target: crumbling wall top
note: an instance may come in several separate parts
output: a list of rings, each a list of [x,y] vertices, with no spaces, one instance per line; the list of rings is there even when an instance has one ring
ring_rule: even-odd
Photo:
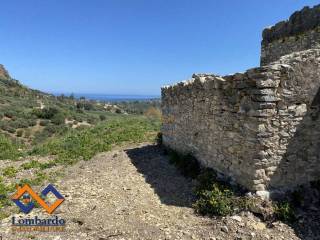
[[[263,44],[267,44],[275,40],[280,39],[291,36],[298,35],[304,32],[314,29],[320,25],[320,4],[311,8],[309,7],[304,7],[303,9],[292,14],[288,20],[282,21],[271,27],[264,29],[263,34]]]

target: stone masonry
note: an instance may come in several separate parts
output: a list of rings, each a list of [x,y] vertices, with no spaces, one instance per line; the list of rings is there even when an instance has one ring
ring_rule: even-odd
[[[320,179],[320,41],[319,30],[320,24],[320,5],[313,8],[305,8],[301,11],[293,14],[288,21],[280,23],[263,31],[261,67],[254,68],[242,73],[225,76],[219,76],[211,74],[194,74],[190,80],[162,88],[162,105],[163,117],[162,132],[164,145],[181,153],[190,153],[198,159],[203,166],[210,167],[229,177],[248,189],[254,191],[259,191],[275,189],[286,189],[315,180]]]

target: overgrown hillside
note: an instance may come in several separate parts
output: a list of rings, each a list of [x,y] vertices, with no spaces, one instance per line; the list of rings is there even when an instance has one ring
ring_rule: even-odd
[[[58,97],[35,90],[33,90],[23,85],[16,80],[11,78],[6,69],[0,64],[0,132],[15,142],[28,145],[34,145],[43,142],[49,138],[64,133],[70,129],[78,129],[93,126],[100,122],[122,115],[127,111],[134,114],[137,113],[145,114],[152,117],[160,117],[159,110],[155,109],[154,104],[151,106],[149,102],[141,103],[137,102],[132,104],[128,103],[119,103],[119,106],[112,104],[108,104],[87,100],[83,98],[77,100],[72,95],[67,97],[62,95]]]
[[[156,139],[160,126],[160,120],[159,101],[149,101],[129,103],[125,102],[119,103],[107,103],[87,100],[83,98],[75,99],[72,95],[68,97],[64,96],[58,97],[28,88],[11,77],[2,65],[0,65],[0,220],[11,212],[16,210],[8,199],[17,185],[28,183],[33,186],[38,186],[48,181],[52,182],[57,174],[61,174],[66,165],[70,165],[82,160],[89,160],[98,153],[110,150],[114,147],[119,145],[151,141]]]

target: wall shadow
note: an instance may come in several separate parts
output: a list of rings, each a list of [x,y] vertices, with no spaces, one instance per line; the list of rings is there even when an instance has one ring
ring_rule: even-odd
[[[191,207],[192,204],[195,197],[192,190],[193,186],[192,181],[186,178],[180,174],[174,166],[169,163],[168,157],[164,155],[163,150],[159,147],[155,145],[148,145],[138,148],[130,149],[126,150],[126,153],[134,165],[137,169],[139,173],[143,174],[146,181],[154,190],[159,197],[160,201],[164,204],[185,207]]]
[[[320,87],[313,99],[308,104],[307,112],[303,117],[296,127],[296,131],[289,141],[285,152],[274,174],[271,178],[270,187],[278,188],[279,184],[285,186],[289,186],[293,182],[297,184],[303,183],[304,186],[297,188],[298,193],[303,200],[303,202],[298,211],[298,219],[292,226],[298,236],[302,239],[320,239],[320,181],[318,190],[309,186],[310,182],[316,179],[320,180]]]

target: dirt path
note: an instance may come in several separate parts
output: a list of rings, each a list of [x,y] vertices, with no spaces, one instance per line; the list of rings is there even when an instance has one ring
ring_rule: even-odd
[[[193,197],[192,190],[193,183],[181,176],[157,147],[152,145],[141,145],[134,148],[116,150],[106,153],[100,154],[88,162],[80,162],[66,171],[65,177],[55,183],[58,190],[65,196],[66,200],[55,213],[55,214],[67,220],[67,227],[66,232],[52,234],[48,233],[20,235],[13,235],[10,230],[11,216],[1,223],[0,232],[4,239],[57,239],[65,240],[69,239],[80,240],[99,239],[97,240],[112,239],[213,239],[298,239],[291,228],[283,224],[275,224],[274,228],[269,228],[257,218],[249,213],[245,213],[240,216],[217,219],[212,219],[196,215],[191,207]],[[48,217],[41,209],[34,209],[30,216],[38,215]]]

